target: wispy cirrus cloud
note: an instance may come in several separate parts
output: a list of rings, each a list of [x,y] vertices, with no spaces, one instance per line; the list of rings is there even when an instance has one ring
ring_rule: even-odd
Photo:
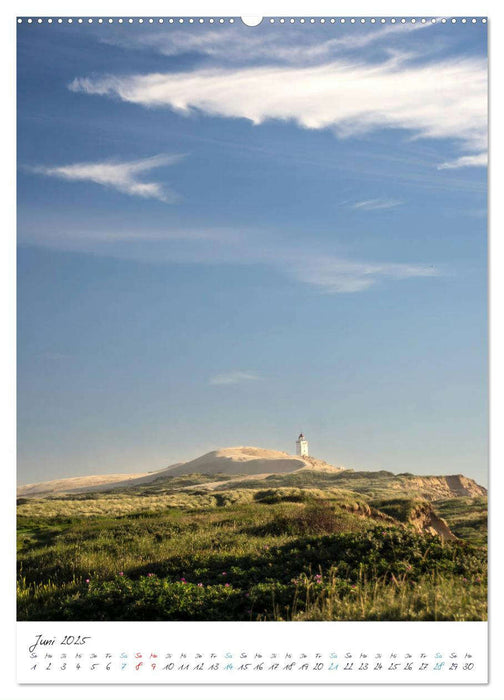
[[[423,278],[436,277],[440,275],[440,271],[433,265],[394,263],[383,262],[379,263],[360,261],[354,261],[333,256],[307,256],[309,257],[291,261],[290,268],[292,274],[301,282],[314,286],[324,293],[331,294],[362,292],[379,283],[391,280],[402,280],[414,278]]]
[[[110,161],[76,163],[67,165],[51,167],[39,166],[29,168],[31,172],[71,181],[86,181],[112,188],[122,193],[143,198],[152,198],[167,203],[172,203],[178,200],[179,196],[169,188],[158,182],[146,182],[141,179],[142,174],[146,173],[156,168],[172,165],[180,161],[185,156],[181,154],[170,155],[166,153],[139,160],[118,162]]]
[[[67,250],[82,250],[93,249],[98,250],[102,245],[110,249],[114,246],[121,246],[126,249],[131,245],[142,244],[153,247],[165,244],[175,245],[195,243],[199,242],[203,245],[207,242],[222,244],[227,242],[231,243],[240,239],[240,233],[228,228],[208,227],[201,228],[169,227],[162,228],[128,225],[117,227],[104,225],[98,217],[85,224],[75,221],[55,222],[51,220],[43,223],[34,222],[20,226],[20,240],[27,244],[40,245],[46,245]]]
[[[350,208],[360,210],[371,211],[389,209],[395,208],[402,205],[404,203],[400,200],[388,199],[381,199],[372,199],[356,202],[350,205]]]
[[[208,383],[211,385],[234,385],[242,383],[257,381],[263,378],[256,373],[248,371],[234,370],[224,373],[218,374],[210,378]]]
[[[403,129],[416,138],[453,140],[458,144],[467,165],[481,165],[475,155],[486,151],[487,105],[487,83],[486,62],[482,59],[453,57],[426,64],[410,63],[407,57],[397,54],[381,62],[367,63],[363,60],[342,60],[307,66],[275,65],[234,68],[203,68],[181,73],[154,73],[143,75],[89,77],[75,78],[68,87],[73,91],[118,98],[123,101],[148,107],[168,108],[186,116],[196,112],[216,117],[246,119],[257,125],[270,120],[290,121],[305,129],[331,129],[341,138],[357,136],[381,129]]]
[[[191,53],[197,54],[208,63],[230,62],[246,64],[262,62],[288,64],[306,64],[331,59],[338,53],[347,53],[386,41],[388,51],[392,37],[399,39],[407,37],[409,33],[432,27],[430,23],[410,23],[383,26],[377,25],[360,26],[360,32],[334,36],[334,30],[329,33],[311,32],[305,28],[289,27],[289,31],[272,27],[263,27],[260,32],[249,31],[245,32],[239,25],[214,29],[191,32],[181,29],[175,29],[169,32],[153,30],[112,34],[101,38],[102,42],[126,48],[154,51],[168,57]]]
[[[62,226],[52,223],[46,231],[37,227],[31,229],[20,224],[20,241],[64,250],[79,251],[148,263],[214,266],[262,266],[270,269],[273,275],[305,285],[325,294],[333,294],[362,292],[379,285],[415,278],[431,278],[440,276],[442,272],[434,265],[351,259],[325,247],[315,250],[313,244],[308,245],[298,242],[295,246],[277,237],[274,232],[231,227],[220,229],[167,227],[163,230],[151,230],[141,227],[138,231],[120,228],[116,231],[93,227],[87,230],[71,225]],[[313,231],[309,240],[313,242]]]
[[[451,169],[455,169],[467,167],[478,166],[486,167],[488,164],[488,154],[485,152],[471,155],[462,156],[454,160],[445,162],[438,166],[438,170]]]

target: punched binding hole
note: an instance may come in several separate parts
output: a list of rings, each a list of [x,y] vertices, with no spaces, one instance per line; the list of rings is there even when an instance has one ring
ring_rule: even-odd
[[[244,16],[246,17],[241,17],[241,21],[247,26],[252,27],[258,26],[262,21],[263,17],[249,16]]]

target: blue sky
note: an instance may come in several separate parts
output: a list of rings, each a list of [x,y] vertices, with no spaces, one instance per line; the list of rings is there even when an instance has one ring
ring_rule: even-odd
[[[26,482],[80,474],[157,469],[219,447],[243,444],[292,451],[297,433],[304,430],[313,455],[348,467],[423,473],[463,473],[487,483],[486,254],[486,25],[313,25],[245,27],[237,21],[234,25],[19,25],[18,62],[18,231],[19,481]]]

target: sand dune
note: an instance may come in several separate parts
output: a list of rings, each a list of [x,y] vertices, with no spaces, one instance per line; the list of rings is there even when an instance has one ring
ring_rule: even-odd
[[[192,461],[177,466],[167,471],[172,475],[178,475],[194,473],[217,474],[215,473],[230,474],[255,475],[269,473],[285,473],[308,467],[315,468],[317,464],[328,469],[337,469],[321,461],[310,458],[304,458],[279,451],[245,446],[220,449],[210,452]]]
[[[212,474],[267,475],[274,473],[285,473],[307,468],[334,471],[342,469],[311,457],[299,457],[283,452],[253,447],[241,446],[222,449],[210,452],[186,463],[178,463],[154,472],[148,472],[133,474],[112,474],[74,477],[24,485],[19,487],[17,491],[18,497],[23,497],[61,493],[82,493],[90,491],[105,491],[111,488],[116,488],[148,484],[166,476],[176,476],[194,473]]]
[[[124,482],[128,483],[147,476],[147,472],[138,474],[111,474],[73,477],[29,484],[18,487],[17,492],[17,496],[29,496],[38,493],[43,493],[74,492],[84,489],[94,489],[95,487],[108,486],[120,482]]]

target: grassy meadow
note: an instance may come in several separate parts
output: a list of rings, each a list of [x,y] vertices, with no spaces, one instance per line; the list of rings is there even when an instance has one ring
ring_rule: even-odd
[[[423,531],[415,519],[420,507],[418,498],[385,498],[383,488],[375,495],[334,488],[309,488],[305,485],[260,488],[252,481],[248,488],[204,491],[205,476],[194,476],[146,488],[18,500],[18,620],[486,620],[486,499],[455,498],[421,505],[443,517],[459,539],[448,541]]]

